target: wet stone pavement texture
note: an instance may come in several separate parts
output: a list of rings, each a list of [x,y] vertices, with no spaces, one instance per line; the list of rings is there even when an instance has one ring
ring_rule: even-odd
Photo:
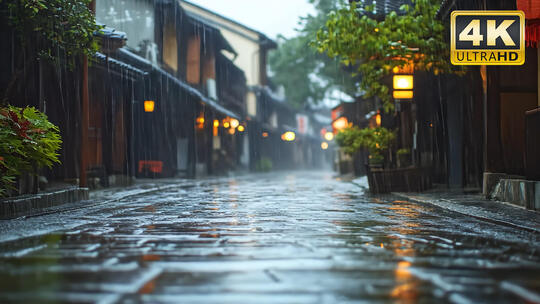
[[[295,172],[266,174],[183,182],[161,191],[134,196],[105,204],[94,203],[89,206],[35,217],[0,222],[0,302],[82,303],[341,303],[515,303],[540,301],[540,238],[538,234],[482,221],[430,205],[400,200],[391,196],[370,197],[354,184],[335,179],[330,172]]]

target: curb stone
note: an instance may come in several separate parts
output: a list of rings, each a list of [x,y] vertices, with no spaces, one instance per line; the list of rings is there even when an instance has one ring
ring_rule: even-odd
[[[150,193],[163,190],[167,190],[173,188],[183,185],[183,183],[177,183],[175,184],[168,184],[164,186],[158,186],[146,189],[139,189],[130,191],[126,191],[126,193],[117,197],[107,199],[104,197],[99,197],[93,198],[89,200],[83,200],[75,202],[68,202],[68,203],[56,206],[57,208],[51,208],[40,210],[43,212],[39,212],[20,216],[18,219],[22,219],[42,216],[52,214],[72,211],[90,207],[98,206],[104,204],[115,202],[123,199],[131,197]],[[94,202],[93,201],[102,199],[105,199],[104,201]]]

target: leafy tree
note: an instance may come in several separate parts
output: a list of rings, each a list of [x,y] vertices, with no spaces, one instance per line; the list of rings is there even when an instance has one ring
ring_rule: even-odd
[[[28,72],[40,62],[49,61],[72,68],[75,66],[75,62],[83,55],[93,55],[98,49],[98,44],[94,34],[102,27],[96,24],[94,16],[89,7],[91,0],[0,0],[0,16],[3,20],[2,24],[8,25],[12,31],[14,38],[12,42],[15,48],[13,67],[11,78],[8,84],[2,90],[3,96],[0,96],[0,103],[7,104],[10,99],[16,97],[14,91],[18,84],[25,81],[24,77],[28,77]]]
[[[270,54],[269,61],[272,73],[272,80],[274,84],[284,86],[289,103],[296,108],[302,108],[310,104],[314,105],[320,103],[334,89],[339,90],[350,96],[355,96],[357,92],[356,79],[348,73],[344,73],[342,64],[338,60],[319,53],[308,46],[320,27],[325,24],[327,14],[341,6],[341,0],[309,0],[316,7],[316,14],[305,17],[299,22],[300,29],[297,36],[289,39],[278,37],[279,48]]]
[[[7,15],[10,24],[16,31],[18,37],[23,45],[28,43],[32,39],[38,39],[41,43],[39,52],[39,56],[51,58],[58,55],[59,50],[63,52],[69,57],[71,57],[82,54],[90,55],[94,54],[98,46],[93,34],[102,28],[96,24],[94,16],[89,7],[92,0],[0,0],[1,7]]]
[[[413,6],[402,5],[399,12],[392,12],[378,20],[367,12],[374,11],[372,6],[363,7],[355,2],[348,6],[343,7],[333,11],[329,14],[324,26],[319,29],[312,44],[320,53],[325,53],[332,58],[339,58],[344,65],[356,67],[357,71],[361,76],[361,87],[366,93],[366,97],[377,96],[382,100],[386,111],[393,109],[390,89],[384,81],[385,76],[391,75],[394,69],[411,65],[417,70],[431,71],[435,74],[446,72],[455,72],[449,62],[449,52],[444,37],[446,33],[444,25],[435,17],[440,5],[440,0],[413,0]]]

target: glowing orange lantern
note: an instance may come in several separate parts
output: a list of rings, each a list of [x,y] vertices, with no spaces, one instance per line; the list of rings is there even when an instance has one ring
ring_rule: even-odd
[[[283,133],[281,137],[282,140],[285,141],[294,141],[296,136],[294,132],[289,131],[284,133]]]
[[[154,112],[155,106],[155,102],[150,100],[146,101],[144,101],[144,108],[145,112]]]
[[[412,99],[413,97],[413,91],[409,90],[405,91],[394,91],[393,94],[394,99]]]
[[[394,75],[393,78],[393,88],[396,90],[412,90],[414,85],[413,82],[413,76],[411,75]]]
[[[328,141],[332,141],[334,138],[334,134],[330,132],[326,132],[324,135],[324,138]]]
[[[345,117],[340,117],[332,123],[332,126],[335,131],[341,130],[347,128],[349,124],[347,118]]]

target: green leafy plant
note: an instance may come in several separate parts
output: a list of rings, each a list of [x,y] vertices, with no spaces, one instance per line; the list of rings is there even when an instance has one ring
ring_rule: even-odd
[[[301,18],[298,24],[298,29],[295,37],[287,38],[279,36],[277,40],[279,47],[269,53],[268,63],[270,67],[272,82],[277,86],[284,86],[287,98],[287,102],[292,106],[298,109],[302,109],[307,105],[319,104],[326,99],[332,99],[339,102],[343,98],[349,99],[356,97],[358,78],[344,72],[338,58],[331,58],[308,46],[310,42],[316,34],[319,28],[325,24],[328,13],[340,6],[341,0],[308,0],[314,7],[313,13]]]
[[[403,149],[399,149],[396,153],[398,165],[398,167],[406,167],[410,165],[411,161],[411,150],[406,148],[401,148]]]
[[[405,157],[410,155],[410,149],[404,148],[400,149],[398,149],[396,153],[398,157],[402,156]]]
[[[94,33],[102,28],[96,24],[94,16],[89,7],[91,0],[0,0],[0,8],[7,10],[3,13],[7,15],[9,24],[15,29],[23,45],[27,43],[29,39],[35,39],[41,42],[39,53],[40,57],[52,58],[59,55],[58,50],[64,52],[69,59],[80,54],[93,55],[98,48],[97,40],[94,37]]]
[[[9,107],[0,108],[0,196],[6,195],[8,189],[14,189],[13,184],[16,178],[25,173],[37,174],[36,170],[45,167],[50,167],[55,163],[59,163],[58,152],[62,143],[58,127],[49,122],[46,115],[32,107],[23,108]]]
[[[461,70],[455,70],[449,61],[449,50],[444,39],[446,31],[442,22],[435,17],[440,5],[440,0],[413,0],[413,6],[402,5],[399,12],[391,12],[382,18],[368,17],[373,10],[373,6],[361,7],[355,1],[350,5],[331,12],[324,27],[320,28],[311,44],[320,52],[332,57],[339,57],[344,65],[355,67],[362,78],[360,86],[366,93],[365,97],[377,96],[382,100],[385,111],[392,111],[393,107],[390,87],[384,81],[385,77],[393,73],[395,68],[402,68],[406,66],[413,66],[415,70],[431,71],[436,75],[440,73],[462,73]]]
[[[370,160],[373,162],[382,162],[384,159],[384,153],[387,152],[395,140],[396,137],[395,132],[383,127],[361,129],[355,126],[348,128],[341,131],[337,134],[336,139],[337,144],[348,154],[354,154],[362,148],[368,149],[370,156]]]
[[[9,42],[14,51],[12,61],[11,78],[6,86],[0,89],[0,105],[8,105],[10,100],[18,99],[17,88],[24,87],[28,76],[37,65],[43,62],[51,62],[73,69],[83,54],[91,57],[99,49],[98,40],[93,35],[102,28],[96,24],[94,16],[89,7],[91,0],[0,0],[0,18],[9,26],[6,30],[15,34]]]
[[[260,172],[268,172],[272,170],[273,166],[272,160],[266,157],[262,157],[256,164],[256,170]]]

